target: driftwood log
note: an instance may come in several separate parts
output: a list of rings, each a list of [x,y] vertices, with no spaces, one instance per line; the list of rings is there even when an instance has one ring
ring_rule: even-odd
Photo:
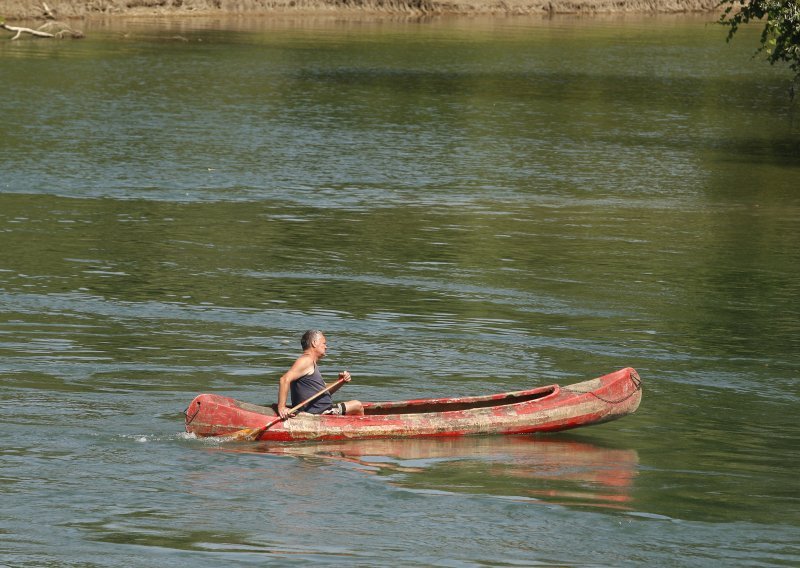
[[[47,38],[56,38],[71,37],[76,39],[84,37],[82,32],[71,28],[65,24],[54,22],[50,22],[37,29],[28,28],[24,27],[12,26],[4,23],[0,23],[1,28],[16,34],[11,40],[16,40],[24,34],[29,34],[36,37]]]
[[[54,38],[54,34],[42,31],[24,27],[10,26],[6,24],[0,24],[0,27],[8,31],[17,33],[12,39],[12,41],[18,39],[23,33],[27,33],[37,37]]]

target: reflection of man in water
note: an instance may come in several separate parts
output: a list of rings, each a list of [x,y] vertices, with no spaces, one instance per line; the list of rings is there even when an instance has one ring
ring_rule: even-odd
[[[287,397],[291,391],[292,407],[311,397],[328,386],[323,380],[318,365],[319,360],[325,357],[327,348],[326,339],[322,332],[318,330],[308,330],[301,338],[303,353],[280,379],[279,383],[278,406],[278,412],[281,418],[288,418],[289,410],[286,405]],[[338,385],[299,410],[313,414],[364,415],[362,403],[358,400],[354,400],[333,404],[331,395],[343,385]],[[348,371],[339,372],[339,378],[349,382],[351,378]]]

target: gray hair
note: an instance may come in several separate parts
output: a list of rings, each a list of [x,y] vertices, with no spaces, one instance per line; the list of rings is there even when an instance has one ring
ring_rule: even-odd
[[[323,335],[322,331],[318,330],[307,330],[303,335],[301,339],[301,346],[304,351],[312,347],[313,343],[320,339]]]

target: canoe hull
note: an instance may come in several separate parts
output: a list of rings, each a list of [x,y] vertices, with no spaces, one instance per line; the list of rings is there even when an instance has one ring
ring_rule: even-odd
[[[260,435],[259,440],[284,441],[314,441],[403,437],[438,437],[495,434],[511,435],[565,430],[610,421],[635,412],[640,403],[642,394],[641,380],[634,369],[626,368],[591,380],[563,387],[556,385],[486,396],[444,399],[424,399],[393,402],[366,402],[364,416],[325,416],[302,413],[288,420],[276,423]],[[276,415],[272,408],[250,404],[216,394],[201,394],[192,401],[186,410],[186,431],[201,437],[229,435],[242,429],[262,427],[275,419]]]

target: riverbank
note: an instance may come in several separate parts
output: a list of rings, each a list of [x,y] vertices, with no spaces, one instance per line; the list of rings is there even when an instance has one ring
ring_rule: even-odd
[[[717,8],[719,0],[116,0],[60,1],[0,0],[0,16],[10,20],[43,19],[70,19],[100,16],[170,16],[272,14],[283,13],[390,14],[432,15],[459,14],[463,15],[566,14],[659,13],[709,12]]]

